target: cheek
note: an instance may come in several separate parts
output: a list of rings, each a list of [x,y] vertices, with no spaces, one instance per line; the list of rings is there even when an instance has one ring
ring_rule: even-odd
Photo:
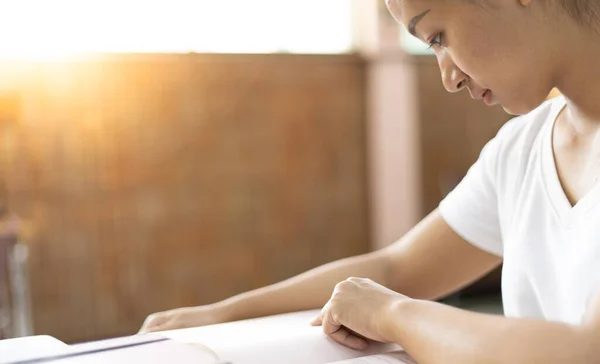
[[[527,51],[520,51],[500,42],[491,43],[474,35],[470,40],[452,49],[454,63],[473,80],[478,86],[492,90],[495,102],[501,104],[508,113],[515,115],[521,115],[529,112],[541,104],[552,87],[544,78],[545,71],[533,61]]]
[[[496,45],[490,43],[488,37],[471,33],[460,36],[461,41],[451,47],[452,57],[457,67],[469,76],[478,85],[488,88],[493,88],[495,84],[501,81],[504,77],[499,77],[499,73],[505,73],[507,65],[503,56],[502,50]]]
[[[515,52],[513,57],[502,57],[496,68],[486,73],[487,79],[490,83],[487,87],[493,90],[495,97],[495,101],[501,104],[508,113],[515,115],[521,115],[526,114],[537,108],[546,98],[553,86],[547,76],[547,72],[543,66],[539,65],[527,58],[524,52],[519,53]]]

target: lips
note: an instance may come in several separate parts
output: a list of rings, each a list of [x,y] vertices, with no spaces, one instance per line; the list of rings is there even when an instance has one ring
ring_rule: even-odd
[[[491,105],[493,101],[492,100],[492,91],[488,89],[482,94],[482,98],[484,102],[488,105]]]
[[[470,89],[468,90],[472,99],[477,100],[482,100],[484,96],[487,91],[487,89],[483,89],[478,91]]]
[[[493,102],[493,97],[492,99],[493,94],[491,90],[487,89],[484,89],[476,93],[470,89],[469,88],[469,92],[471,96],[474,100],[483,100],[487,105],[491,105]]]

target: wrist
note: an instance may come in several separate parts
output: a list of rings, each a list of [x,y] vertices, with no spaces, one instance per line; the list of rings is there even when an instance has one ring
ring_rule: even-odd
[[[211,307],[215,316],[216,320],[220,322],[228,322],[237,320],[235,312],[235,304],[230,300],[225,300],[212,304]]]
[[[395,300],[390,304],[388,314],[388,320],[385,321],[387,326],[386,330],[387,334],[391,341],[398,343],[401,342],[407,327],[410,316],[414,306],[418,304],[419,300],[403,297],[402,298]]]

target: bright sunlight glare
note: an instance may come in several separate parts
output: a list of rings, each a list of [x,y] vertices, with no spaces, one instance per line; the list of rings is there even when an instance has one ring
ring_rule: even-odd
[[[59,59],[80,53],[113,52],[142,53],[177,53],[200,52],[235,53],[266,53],[279,52],[302,53],[343,53],[352,49],[352,19],[351,0],[308,0],[296,1],[274,0],[37,0],[0,0],[0,59],[48,60]]]

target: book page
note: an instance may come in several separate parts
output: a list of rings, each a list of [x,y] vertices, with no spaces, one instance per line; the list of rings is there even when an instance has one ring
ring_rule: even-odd
[[[0,363],[17,364],[45,363],[68,364],[73,363],[81,364],[85,363],[94,364],[142,363],[147,364],[158,363],[197,364],[216,364],[221,363],[211,352],[173,341],[157,335],[145,335],[110,339],[94,342],[85,343],[69,346],[51,337],[43,336],[15,339],[0,341]]]
[[[336,362],[327,364],[417,364],[405,351],[401,351],[394,352],[385,354],[370,356]]]
[[[0,340],[0,363],[7,363],[23,361],[29,361],[41,357],[57,355],[67,353],[71,350],[68,345],[52,337],[40,335],[41,336],[33,336],[29,337]]]
[[[90,343],[79,347],[85,349],[86,354],[62,358],[50,362],[54,364],[135,364],[139,363],[148,364],[162,364],[166,363],[181,364],[226,364],[219,360],[211,353],[194,347],[169,340],[155,342],[144,345],[118,347],[114,348],[110,347],[115,343],[120,346],[122,341],[127,344],[129,338],[124,338],[116,342],[111,340],[112,343]]]
[[[313,327],[308,323],[320,312],[316,310],[289,314],[203,327],[165,332],[161,334],[176,341],[193,344],[202,344],[212,349],[221,360],[238,364],[253,364],[257,363],[266,364],[322,364],[376,354],[380,354],[400,350],[399,346],[374,343],[365,351],[358,351],[347,348],[333,341],[325,335],[320,327]]]

